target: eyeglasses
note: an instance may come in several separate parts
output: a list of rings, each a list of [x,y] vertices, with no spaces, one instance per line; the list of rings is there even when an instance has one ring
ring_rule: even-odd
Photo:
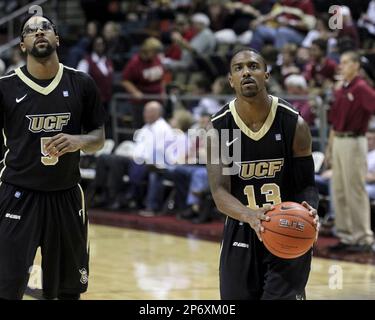
[[[47,21],[43,21],[39,23],[30,24],[24,27],[22,34],[24,36],[35,34],[39,29],[42,31],[47,32],[51,31],[55,29],[55,27],[51,22]]]

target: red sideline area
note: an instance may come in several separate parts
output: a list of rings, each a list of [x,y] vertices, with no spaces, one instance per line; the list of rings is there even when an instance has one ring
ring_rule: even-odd
[[[202,239],[212,241],[221,241],[223,226],[223,221],[213,221],[208,223],[198,224],[194,224],[188,221],[183,220],[179,220],[173,215],[164,215],[152,217],[142,217],[135,213],[105,211],[98,209],[90,209],[89,213],[90,223],[104,225],[129,228],[171,234],[185,237]],[[372,253],[357,253],[353,254],[341,253],[332,253],[328,251],[328,246],[335,244],[339,241],[332,237],[320,236],[314,250],[314,256],[318,257],[341,260],[352,262],[371,264],[375,265],[375,255]]]

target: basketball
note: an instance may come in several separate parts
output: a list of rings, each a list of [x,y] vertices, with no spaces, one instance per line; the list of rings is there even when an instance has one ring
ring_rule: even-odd
[[[273,210],[267,212],[266,215],[270,217],[270,221],[262,221],[262,226],[264,227],[264,231],[262,234],[262,240],[267,249],[273,254],[281,258],[288,259],[296,258],[307,252],[312,246],[315,240],[317,230],[316,229],[314,223],[314,217],[309,215],[309,210],[300,204],[293,202],[283,202],[274,206]]]

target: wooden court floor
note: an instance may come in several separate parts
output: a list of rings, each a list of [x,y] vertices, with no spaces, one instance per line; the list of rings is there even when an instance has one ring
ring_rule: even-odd
[[[218,260],[220,247],[219,243],[155,233],[128,229],[96,225],[90,225],[90,240],[91,254],[89,288],[81,299],[123,299],[127,300],[150,299],[189,299],[193,300],[206,299],[219,299],[218,280]],[[326,259],[314,258],[307,290],[307,299],[375,299],[375,266]],[[35,287],[39,284],[38,272],[33,272],[30,281]],[[35,263],[36,268],[41,258],[37,257]]]

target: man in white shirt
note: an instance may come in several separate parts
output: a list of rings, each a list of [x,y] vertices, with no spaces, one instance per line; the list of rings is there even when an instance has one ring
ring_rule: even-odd
[[[101,155],[97,160],[96,177],[94,183],[95,189],[99,196],[96,202],[96,206],[101,206],[105,205],[108,209],[117,210],[125,206],[128,206],[130,201],[135,200],[139,202],[142,200],[142,194],[141,185],[148,175],[148,164],[156,164],[164,162],[164,151],[169,142],[173,140],[173,133],[172,129],[162,116],[162,105],[156,101],[149,101],[145,106],[143,114],[145,125],[134,134],[134,148],[132,155],[126,154],[121,154],[121,150],[109,155]],[[124,173],[129,176],[129,184],[124,194],[122,193]]]

